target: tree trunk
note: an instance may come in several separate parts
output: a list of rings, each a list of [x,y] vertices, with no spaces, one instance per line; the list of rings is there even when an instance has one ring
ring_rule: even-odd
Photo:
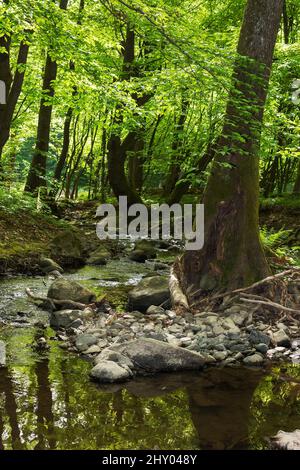
[[[70,142],[70,135],[71,123],[73,115],[73,108],[74,107],[70,106],[67,111],[64,124],[63,141],[61,152],[54,171],[53,181],[52,185],[53,185],[50,196],[55,197],[56,192],[58,188],[69,150]],[[77,22],[78,26],[82,24],[82,15],[84,10],[85,4],[85,0],[80,0],[79,11],[79,16]],[[75,85],[73,86],[72,97],[75,98],[78,93],[77,86]],[[73,61],[71,61],[69,67],[71,71],[75,71],[75,65]]]
[[[2,155],[3,149],[10,136],[10,132],[13,116],[23,85],[25,70],[19,68],[26,64],[29,50],[29,45],[24,39],[20,45],[17,61],[17,65],[13,80],[11,80],[10,71],[7,75],[7,79],[5,80],[6,86],[7,96],[5,105],[0,105],[0,160]],[[5,66],[9,68],[9,54],[5,62]],[[1,38],[0,43],[6,41]]]
[[[294,185],[293,192],[295,194],[299,194],[300,192],[300,160],[298,164],[297,171],[296,180]]]
[[[55,93],[54,85],[57,75],[57,62],[51,58],[51,51],[48,51],[46,61],[43,83],[43,93],[40,104],[37,135],[36,146],[29,171],[25,187],[25,191],[36,195],[40,187],[47,187],[46,176],[47,154],[49,149],[49,145],[51,122],[52,112],[53,106],[46,103],[53,98]],[[60,9],[66,10],[68,5],[68,0],[60,0]]]
[[[188,108],[188,99],[185,97],[183,97],[182,102],[182,108],[181,113],[175,127],[174,137],[172,146],[173,154],[172,160],[166,180],[164,187],[163,197],[168,198],[170,194],[174,189],[178,180],[179,180],[181,172],[182,162],[185,157],[185,152],[182,145],[183,141],[183,136],[184,128],[186,120]]]
[[[229,96],[222,135],[219,142],[212,172],[209,178],[204,196],[205,214],[205,243],[202,250],[186,252],[176,267],[176,272],[181,282],[182,289],[188,296],[189,301],[207,294],[209,291],[235,288],[248,285],[268,275],[269,269],[259,237],[258,203],[259,191],[259,160],[258,155],[262,122],[275,44],[283,8],[283,0],[248,0],[246,7],[237,50],[239,54],[234,67],[232,87]]]

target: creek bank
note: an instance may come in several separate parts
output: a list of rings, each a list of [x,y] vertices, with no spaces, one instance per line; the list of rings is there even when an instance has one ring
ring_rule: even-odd
[[[206,311],[195,313],[187,312],[179,314],[172,310],[165,309],[160,305],[151,305],[144,311],[135,310],[123,313],[116,313],[104,299],[96,310],[88,306],[83,310],[63,310],[52,312],[50,318],[51,326],[57,329],[57,339],[62,341],[61,347],[85,356],[94,361],[95,366],[91,373],[92,378],[100,382],[117,382],[127,380],[135,376],[174,370],[186,370],[214,365],[219,366],[232,366],[241,365],[253,367],[263,366],[272,361],[289,361],[296,364],[300,363],[300,334],[298,325],[288,322],[277,321],[272,324],[264,323],[256,312],[257,308],[233,303],[222,311],[214,312]],[[133,361],[132,350],[138,351]],[[181,361],[183,353],[187,360]],[[163,276],[155,276],[159,281]]]

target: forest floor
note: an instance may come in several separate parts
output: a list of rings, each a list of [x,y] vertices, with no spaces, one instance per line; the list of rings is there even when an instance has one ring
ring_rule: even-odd
[[[99,203],[94,201],[64,204],[60,209],[60,217],[55,216],[20,206],[11,211],[0,202],[0,274],[11,273],[33,273],[38,257],[49,255],[49,245],[55,236],[65,231],[75,231],[94,246],[97,240],[95,230],[96,223],[95,214]],[[272,249],[285,248],[282,254],[290,256],[295,256],[289,248],[293,246],[297,248],[300,244],[300,201],[293,199],[278,198],[264,200],[261,205],[260,218],[261,227],[268,232],[268,238],[271,233],[270,247],[267,240],[267,246]]]

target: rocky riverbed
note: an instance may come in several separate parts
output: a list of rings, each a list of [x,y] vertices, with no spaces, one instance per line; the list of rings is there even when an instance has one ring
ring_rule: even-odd
[[[300,350],[299,327],[294,324],[279,322],[265,324],[257,313],[257,307],[251,307],[240,304],[222,305],[217,312],[206,311],[195,313],[187,312],[178,314],[174,310],[150,303],[169,305],[168,293],[165,275],[148,276],[129,292],[129,305],[140,305],[143,311],[135,310],[116,313],[105,300],[96,313],[89,307],[83,310],[70,309],[51,312],[50,325],[57,330],[57,338],[61,343],[61,347],[78,353],[93,360],[95,366],[91,371],[91,377],[100,382],[115,382],[124,381],[136,376],[159,372],[198,369],[209,366],[261,366],[271,361],[289,361],[300,364]],[[57,286],[63,298],[76,291],[76,283],[59,279],[50,287],[48,295],[58,298]],[[91,300],[89,291],[83,290],[77,285],[78,293],[73,298]],[[67,293],[63,290],[63,286],[67,289]]]

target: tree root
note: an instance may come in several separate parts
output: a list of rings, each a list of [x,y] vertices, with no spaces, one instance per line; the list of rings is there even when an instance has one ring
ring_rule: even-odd
[[[189,310],[189,306],[187,298],[183,292],[180,286],[180,284],[178,278],[175,273],[173,266],[171,269],[169,281],[169,285],[171,300],[172,304],[174,308],[178,307],[185,310]]]

